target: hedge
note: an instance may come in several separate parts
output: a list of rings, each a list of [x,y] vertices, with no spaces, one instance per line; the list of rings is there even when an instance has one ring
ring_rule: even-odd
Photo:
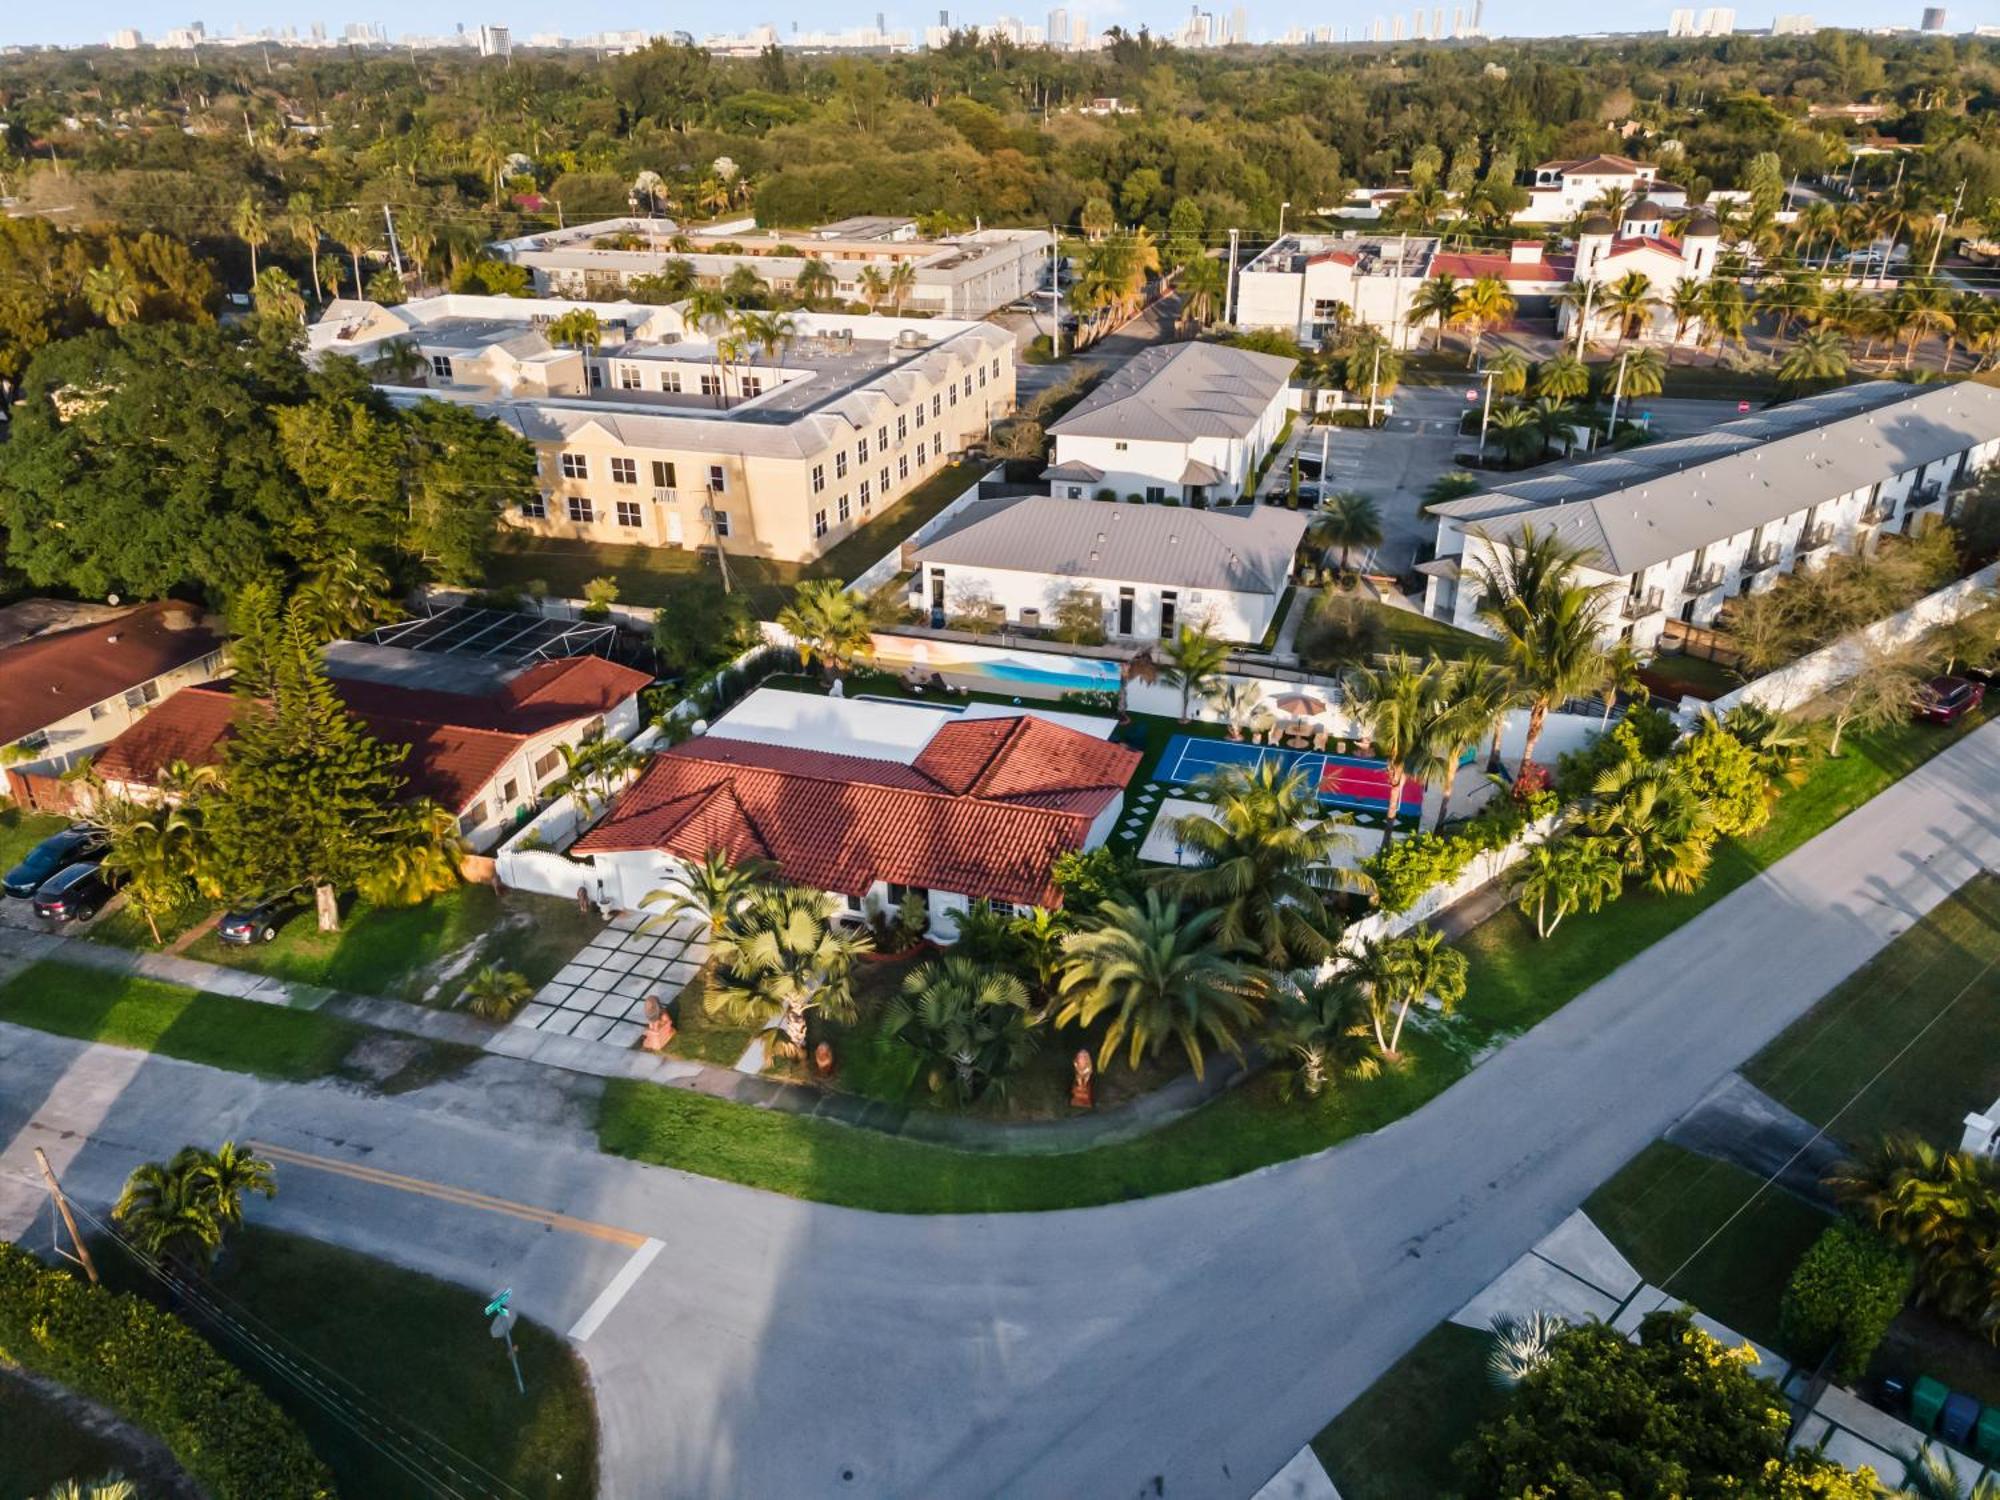
[[[1832,1371],[1835,1379],[1848,1384],[1863,1375],[1875,1351],[1913,1289],[1913,1264],[1904,1252],[1873,1231],[1848,1221],[1827,1228],[1801,1258],[1781,1301],[1780,1337],[1802,1359],[1815,1360],[1837,1349]]]
[[[266,1395],[183,1321],[139,1297],[95,1288],[65,1271],[49,1268],[13,1245],[0,1244],[0,1359],[44,1376],[109,1409],[159,1439],[188,1474],[219,1500],[333,1500],[333,1479],[297,1427]]]

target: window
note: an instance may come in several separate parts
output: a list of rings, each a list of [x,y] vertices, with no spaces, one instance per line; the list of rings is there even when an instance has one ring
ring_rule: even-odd
[[[978,371],[978,385],[983,388],[987,383],[988,377],[986,368],[982,365]]]
[[[500,802],[504,804],[517,802],[519,798],[519,784],[517,779],[511,777],[503,784],[499,798]]]
[[[654,487],[664,489],[673,489],[677,487],[676,465],[670,461],[653,460],[651,464],[651,474]]]
[[[1114,451],[1124,452],[1128,450],[1128,444],[1124,441],[1114,441]]]
[[[631,390],[643,389],[642,370],[638,365],[622,364],[618,368],[618,384],[620,389]]]
[[[615,505],[617,522],[620,527],[636,529],[642,525],[641,510],[638,501],[618,500]]]
[[[973,393],[973,377],[968,372],[963,381],[964,394],[969,400]]]
[[[127,707],[136,710],[142,709],[157,701],[161,695],[157,681],[149,681],[126,691],[124,701]]]
[[[899,414],[896,423],[896,441],[900,444],[907,440],[908,430],[908,414]]]
[[[1148,503],[1162,503],[1165,498],[1164,486],[1150,485],[1145,488],[1145,498]]]
[[[745,375],[740,379],[741,391],[741,396],[746,399],[761,395],[762,389],[762,377],[753,375]]]
[[[897,471],[899,483],[907,481],[909,474],[909,459],[908,454],[900,455],[897,461]]]
[[[864,466],[868,462],[870,449],[868,438],[864,435],[857,440],[856,457],[857,466]]]
[[[660,382],[660,388],[663,393],[682,393],[682,383],[680,371],[673,369],[661,371]]]
[[[716,538],[725,538],[731,535],[730,516],[729,511],[711,509],[710,516]]]
[[[884,424],[878,428],[877,445],[878,450],[886,452],[890,444],[888,426]]]
[[[46,730],[36,730],[18,740],[15,745],[19,751],[28,754],[35,754],[47,749],[50,742],[49,736]]]
[[[1162,640],[1171,640],[1174,636],[1176,624],[1178,596],[1176,591],[1163,590],[1160,595],[1159,615],[1160,623],[1160,636]]]
[[[837,515],[839,523],[846,524],[850,519],[850,506],[848,496],[844,494],[839,497],[837,504]],[[868,495],[865,480],[862,490],[862,505],[865,510],[868,504]]]
[[[589,523],[594,520],[594,504],[588,497],[572,496],[567,499],[567,509],[569,518],[572,522]]]
[[[890,469],[885,465],[879,471],[878,477],[880,492],[886,495],[891,487]]]
[[[942,439],[941,434],[934,434],[932,441],[932,450],[934,455],[941,456],[942,450]]]
[[[870,508],[872,501],[871,486],[869,480],[863,479],[860,483],[860,502],[864,511]],[[844,508],[841,517],[844,522],[847,518]]]
[[[846,453],[844,451],[836,454],[834,463],[836,479],[843,479],[847,476],[848,462]]]
[[[486,822],[487,812],[484,800],[473,804],[458,820],[458,827],[461,834],[469,834]]]
[[[563,477],[582,480],[588,478],[588,460],[586,455],[570,452],[565,452],[561,455],[560,466]]]
[[[432,355],[430,359],[430,366],[433,377],[449,383],[453,378],[453,363],[450,357],[442,355]]]
[[[816,539],[825,536],[828,530],[828,512],[823,508],[814,512],[813,533]]]
[[[613,457],[610,461],[611,478],[614,483],[632,485],[637,483],[637,469],[636,460],[628,457]]]
[[[90,716],[93,721],[105,717],[109,711],[108,703],[98,703],[92,705],[90,709]]]
[[[601,389],[603,382],[603,374],[601,366],[596,364],[589,364],[588,369],[589,387],[594,390]]]
[[[940,417],[942,413],[942,399],[939,395],[934,394],[931,401],[931,415],[934,419]]]
[[[527,519],[545,519],[547,515],[547,496],[541,493],[535,493],[522,498],[519,503],[520,514]]]
[[[726,474],[723,465],[713,464],[708,467],[708,489],[721,494],[727,490]]]
[[[955,408],[958,400],[958,390],[956,385],[952,385],[947,392],[949,399],[949,404]]]
[[[923,406],[920,402],[914,409],[915,425],[920,431],[925,424],[925,411]]]
[[[915,455],[917,466],[921,469],[927,465],[927,453],[925,448],[919,446],[915,451]]]
[[[712,373],[704,373],[700,376],[700,393],[706,397],[714,397],[721,393],[721,385],[718,376]]]
[[[1067,486],[1067,498],[1074,499],[1081,499],[1084,495],[1083,487],[1074,485]]]
[[[538,781],[556,772],[562,765],[563,759],[559,749],[551,748],[548,752],[534,762],[532,767],[534,776]]]
[[[824,465],[814,465],[811,471],[811,489],[814,494],[823,493],[825,486]]]
[[[992,378],[996,380],[1000,379],[1001,367],[1001,362],[999,357],[995,356],[991,364],[991,370]]]

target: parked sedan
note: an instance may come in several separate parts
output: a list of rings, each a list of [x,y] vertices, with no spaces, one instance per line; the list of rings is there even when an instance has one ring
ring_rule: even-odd
[[[114,874],[104,868],[100,860],[92,859],[72,864],[44,882],[35,894],[33,908],[36,916],[57,924],[91,920],[111,897],[118,882]]]
[[[1919,690],[1913,709],[1915,720],[1948,725],[1954,723],[1981,704],[1985,690],[1983,684],[1955,676],[1941,676],[1931,680]]]
[[[9,897],[31,899],[51,877],[81,860],[100,854],[106,845],[103,836],[94,829],[72,827],[41,841],[4,878],[4,890]]]
[[[303,908],[303,898],[297,893],[289,893],[231,909],[218,921],[217,936],[222,943],[240,946],[272,942],[283,925]]]

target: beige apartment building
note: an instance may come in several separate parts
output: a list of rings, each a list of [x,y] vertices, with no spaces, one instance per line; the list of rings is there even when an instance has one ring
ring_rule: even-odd
[[[728,338],[683,326],[677,310],[590,303],[614,332],[593,349],[556,348],[546,335],[551,302],[447,295],[392,308],[336,301],[313,331],[313,352],[349,354],[374,368],[380,385],[398,402],[432,398],[467,403],[522,432],[538,449],[542,484],[506,523],[544,536],[662,547],[721,547],[730,554],[799,562],[818,557],[978,440],[1015,405],[1014,343],[1003,330],[973,321],[796,313],[791,336],[774,347],[732,347]],[[412,345],[416,358],[383,360],[382,348],[399,341]]]

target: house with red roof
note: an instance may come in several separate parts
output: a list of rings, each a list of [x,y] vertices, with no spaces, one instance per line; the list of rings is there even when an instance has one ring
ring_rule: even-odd
[[[1107,741],[1112,722],[978,705],[951,708],[840,699],[762,689],[703,736],[660,752],[603,819],[569,850],[611,902],[632,907],[648,892],[680,884],[683,870],[712,852],[769,863],[785,881],[830,892],[856,918],[894,909],[913,893],[929,905],[933,936],[949,940],[955,933],[954,913],[981,899],[1003,910],[1060,904],[1052,869],[1060,855],[1096,847],[1112,833],[1141,753]]]
[[[1529,204],[1514,215],[1516,224],[1561,225],[1602,204],[1608,191],[1622,192],[1628,204],[1648,199],[1666,209],[1684,209],[1688,201],[1686,188],[1659,179],[1656,166],[1622,156],[1601,154],[1582,159],[1551,160],[1535,166]]]
[[[592,655],[568,657],[497,672],[467,671],[455,661],[446,689],[432,683],[439,661],[434,656],[408,664],[406,681],[397,681],[398,657],[419,654],[349,642],[328,647],[328,674],[340,699],[383,744],[406,746],[404,796],[429,798],[457,815],[461,835],[475,852],[487,851],[552,794],[550,787],[564,772],[563,749],[600,733],[627,740],[639,727],[638,693],[652,681],[648,675]],[[241,703],[229,682],[207,682],[178,691],[106,745],[94,764],[112,794],[142,801],[157,796],[162,772],[179,763],[194,767],[215,764],[236,722]]]

